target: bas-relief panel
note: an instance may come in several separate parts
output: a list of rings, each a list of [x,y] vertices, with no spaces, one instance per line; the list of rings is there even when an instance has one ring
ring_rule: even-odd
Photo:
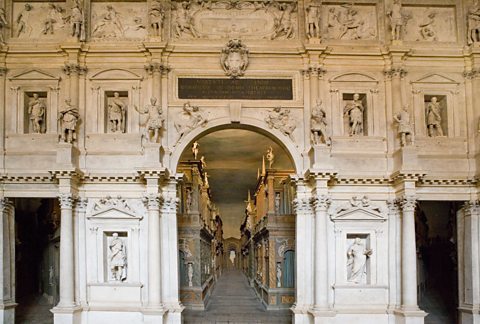
[[[40,39],[45,40],[66,38],[70,30],[69,17],[69,13],[67,13],[65,2],[57,2],[53,3],[45,2],[36,2],[32,3],[16,2],[13,5],[13,17],[14,21],[13,26],[13,37],[17,37],[20,39]]]
[[[405,13],[407,18],[404,41],[428,41],[451,42],[457,41],[456,15],[454,7],[428,7],[404,6]]]
[[[199,2],[201,3],[189,2],[175,3],[172,14],[172,37],[183,39],[202,38],[217,39],[222,38],[263,39],[280,39],[295,38],[297,33],[296,27],[298,21],[296,4],[292,2],[253,2],[220,1],[216,2]]]
[[[147,17],[147,6],[145,2],[93,2],[91,5],[92,18],[91,29],[91,36],[95,39],[144,39],[148,33],[147,28],[148,24]]]
[[[334,4],[324,4],[322,14],[323,28],[326,38],[330,39],[347,40],[372,40],[378,37],[376,5],[360,5],[344,4],[340,5]]]

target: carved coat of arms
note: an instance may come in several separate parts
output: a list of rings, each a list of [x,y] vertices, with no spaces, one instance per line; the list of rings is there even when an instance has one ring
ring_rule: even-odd
[[[228,42],[226,47],[222,51],[221,60],[221,64],[226,74],[232,78],[237,78],[244,75],[244,73],[248,65],[248,56],[249,52],[246,46],[238,39],[233,39]]]

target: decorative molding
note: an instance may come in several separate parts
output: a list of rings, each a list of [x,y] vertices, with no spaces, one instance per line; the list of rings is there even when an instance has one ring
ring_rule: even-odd
[[[367,196],[363,196],[360,200],[357,196],[353,196],[348,202],[338,207],[331,213],[331,217],[332,221],[387,221],[383,211],[381,207],[375,204],[372,204]]]
[[[245,71],[248,66],[249,62],[249,51],[245,44],[243,44],[241,40],[237,39],[231,39],[227,44],[222,50],[221,59],[221,65],[227,76],[233,79],[239,78],[244,75]]]
[[[9,78],[10,81],[21,80],[27,80],[46,81],[60,81],[61,79],[60,77],[38,69],[30,69],[21,72],[10,77]]]
[[[97,218],[120,219],[136,219],[140,220],[144,217],[138,216],[142,214],[143,210],[139,210],[132,205],[130,201],[120,196],[115,197],[107,196],[92,203],[88,218]]]
[[[0,67],[0,76],[6,76],[6,75],[8,71],[9,70],[5,67]]]
[[[178,209],[180,201],[181,200],[177,197],[169,197],[163,196],[161,200],[161,205],[162,213],[176,213]]]
[[[463,72],[463,77],[468,80],[470,80],[474,79],[478,77],[480,77],[480,69],[475,69],[476,68],[466,71]]]
[[[9,210],[13,205],[13,202],[8,198],[6,197],[2,197],[4,198],[0,198],[0,213],[2,213]]]

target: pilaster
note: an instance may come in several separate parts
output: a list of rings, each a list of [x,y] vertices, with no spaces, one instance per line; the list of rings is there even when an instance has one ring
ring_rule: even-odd
[[[0,322],[7,324],[14,324],[15,320],[15,308],[17,304],[15,302],[15,230],[14,207],[12,201],[7,198],[0,198],[0,273],[0,286],[2,289],[0,292]]]
[[[5,132],[6,124],[5,126],[6,116],[6,105],[5,82],[7,71],[6,67],[0,67],[0,121],[1,119],[0,126],[0,170],[4,170],[5,148]]]

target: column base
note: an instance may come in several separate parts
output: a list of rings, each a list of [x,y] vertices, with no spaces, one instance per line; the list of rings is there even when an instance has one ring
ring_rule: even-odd
[[[55,307],[50,311],[54,314],[54,324],[80,324],[81,322],[81,314],[82,308],[78,306],[68,307],[57,307],[59,306]]]
[[[313,316],[313,323],[316,324],[333,324],[335,319],[333,318],[336,316],[336,312],[330,309],[317,309],[314,308],[308,312]]]
[[[143,314],[143,320],[145,324],[152,324],[163,323],[164,321],[164,316],[166,312],[164,308],[161,305],[157,307],[148,308],[144,308],[142,312]]]
[[[410,309],[403,309],[395,310],[394,313],[396,318],[395,323],[398,324],[424,324],[424,319],[428,314],[422,310],[418,308],[414,308]]]
[[[311,314],[309,313],[310,307],[305,305],[298,305],[294,304],[290,309],[293,313],[293,324],[311,324],[313,319]]]
[[[13,303],[6,303],[0,305],[0,323],[9,324],[14,324],[15,322],[15,307],[19,304]]]
[[[182,311],[186,308],[180,303],[175,303],[173,304],[166,304],[165,307],[167,311],[164,320],[164,324],[181,324],[182,322]]]
[[[480,324],[480,308],[478,307],[467,306],[462,306],[458,308],[459,312],[459,323],[464,324]]]

